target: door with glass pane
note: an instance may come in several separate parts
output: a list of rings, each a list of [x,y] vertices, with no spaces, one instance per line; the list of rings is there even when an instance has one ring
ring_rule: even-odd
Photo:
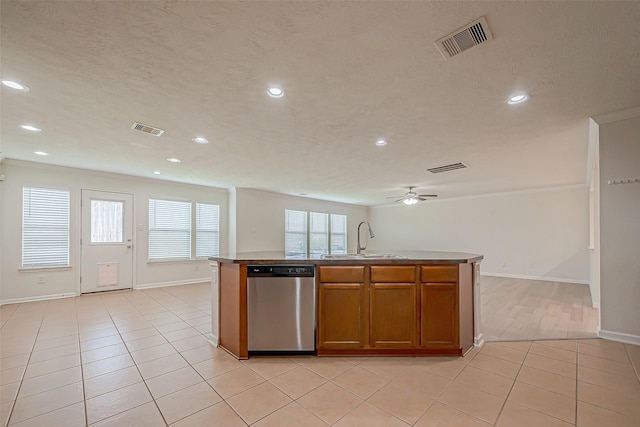
[[[81,293],[123,289],[131,289],[133,284],[133,244],[132,240],[133,220],[132,208],[133,202],[133,194],[86,190],[82,190],[81,259]]]

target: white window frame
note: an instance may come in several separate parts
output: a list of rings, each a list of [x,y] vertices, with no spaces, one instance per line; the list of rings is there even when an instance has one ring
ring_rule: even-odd
[[[205,259],[211,256],[218,256],[220,243],[220,206],[214,203],[194,201],[175,200],[155,198],[149,198],[149,211],[148,262],[177,261],[191,261]],[[156,226],[152,225],[153,221],[152,215],[153,213],[151,204],[157,202],[174,203],[176,207],[181,205],[188,208],[188,213],[186,211],[179,212],[182,216],[182,220],[178,227],[171,229],[165,229],[165,231],[181,232],[186,233],[188,229],[188,254],[186,250],[186,238],[182,242],[182,251],[176,254],[166,253],[166,256],[154,255],[152,238],[156,237],[154,231],[158,231]],[[213,211],[210,219],[212,222],[207,228],[203,228],[203,223],[207,218],[200,216],[207,212],[200,212],[200,208],[211,207]],[[206,248],[207,244],[202,242],[201,238],[207,235],[211,236],[214,240],[207,245],[212,247],[211,253],[206,254],[202,254],[203,247]],[[160,243],[155,241],[155,245],[162,244],[160,238]]]
[[[59,189],[25,186],[23,190],[22,225],[22,268],[28,269],[37,268],[45,268],[70,267],[70,191],[66,189]]]
[[[322,212],[304,211],[285,209],[285,256],[308,256],[318,257],[324,254],[329,254],[334,253],[339,254],[343,254],[347,253],[347,215]],[[327,243],[326,250],[322,251],[315,250],[312,252],[312,245],[311,240],[312,234],[320,234],[317,232],[312,232],[312,223],[311,219],[313,215],[321,215],[326,216],[327,220],[326,231],[324,234]],[[289,231],[287,228],[287,213],[288,211],[306,214],[306,230],[302,232],[298,231]],[[306,249],[306,253],[299,253],[286,247],[287,237],[288,234],[295,235],[304,235]],[[344,217],[345,226],[344,233],[336,233],[332,232],[332,221],[337,216]],[[344,249],[332,250],[332,241],[337,235],[344,236]]]
[[[285,225],[285,256],[305,256],[308,252],[309,241],[308,236],[308,213],[304,211],[285,209],[285,219],[284,217]],[[291,230],[288,223],[289,219],[289,212],[299,214],[304,214],[305,218],[304,231],[294,230],[296,231]],[[303,236],[304,242],[304,246],[306,253],[304,253],[297,251],[297,248],[293,248],[287,247],[287,236],[294,236],[296,237]]]
[[[195,230],[195,249],[196,259],[206,259],[209,257],[219,255],[220,236],[220,206],[212,203],[195,202],[194,206],[194,210],[193,230]],[[206,253],[200,252],[211,246],[210,252]],[[213,212],[207,212],[200,210],[206,208],[210,208]],[[211,241],[203,241],[205,236],[210,236]],[[209,219],[211,222],[207,223]]]
[[[329,214],[325,213],[312,212],[308,212],[308,233],[309,239],[307,253],[311,256],[320,256],[329,253],[330,248],[329,235],[330,235]],[[315,223],[314,218],[321,223],[324,230],[318,231],[313,229],[314,223]],[[320,243],[324,243],[323,247],[319,248],[313,246],[317,246],[314,241],[314,236],[316,241],[321,239]]]
[[[330,253],[337,254],[347,254],[347,235],[348,231],[347,226],[347,215],[343,214],[330,214],[329,219],[329,249]],[[344,217],[344,229],[342,233],[334,232],[334,220],[338,218],[335,217]],[[333,243],[336,240],[337,236],[343,236],[344,242],[344,248],[336,249],[332,249]]]

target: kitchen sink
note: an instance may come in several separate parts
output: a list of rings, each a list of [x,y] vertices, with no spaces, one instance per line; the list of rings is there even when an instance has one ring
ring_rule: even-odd
[[[407,257],[391,254],[360,253],[360,254],[350,253],[352,254],[328,254],[322,255],[322,259],[344,260],[355,259],[406,259]]]

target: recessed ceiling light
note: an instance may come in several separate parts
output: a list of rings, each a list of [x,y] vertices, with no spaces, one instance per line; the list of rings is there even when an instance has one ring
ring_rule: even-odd
[[[159,175],[162,173],[160,171],[156,170],[152,172],[154,173],[152,174]]]
[[[43,130],[39,128],[31,125],[27,125],[23,124],[19,126],[25,130],[35,132],[40,132]]]
[[[13,89],[26,92],[30,90],[28,86],[22,84],[14,81],[8,80],[2,80],[2,84],[3,84],[8,87]]]
[[[508,99],[508,104],[512,105],[521,103],[525,102],[529,99],[529,95],[527,94],[520,94],[512,96]]]
[[[378,146],[385,146],[387,143],[387,141],[383,139],[378,139],[380,140],[377,140],[375,144]]]
[[[191,140],[194,142],[200,144],[207,144],[209,142],[208,139],[207,139],[203,137],[196,137]]]
[[[33,153],[41,156],[47,156],[48,154],[48,153],[41,151],[36,151]]]
[[[167,158],[167,161],[174,163],[181,163],[181,160],[176,158],[172,158],[174,157],[170,158]]]
[[[276,98],[282,98],[286,92],[282,89],[277,87],[271,87],[267,89],[267,94],[269,97]]]

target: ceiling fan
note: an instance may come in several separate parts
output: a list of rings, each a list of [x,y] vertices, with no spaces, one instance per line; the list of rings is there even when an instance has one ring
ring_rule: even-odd
[[[418,194],[412,190],[417,187],[411,186],[407,188],[410,190],[401,196],[392,196],[386,198],[397,198],[396,202],[401,201],[407,205],[414,205],[420,201],[424,201],[428,198],[433,198],[438,197],[438,195],[432,194]]]

